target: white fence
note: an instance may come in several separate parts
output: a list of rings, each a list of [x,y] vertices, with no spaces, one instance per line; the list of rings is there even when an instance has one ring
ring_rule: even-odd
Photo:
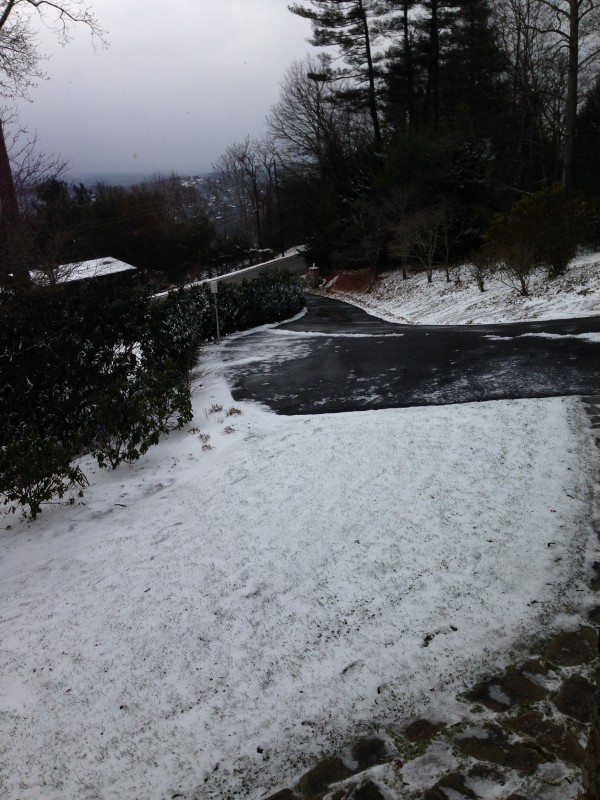
[[[199,283],[222,283],[226,284],[239,283],[245,280],[250,280],[257,277],[264,272],[271,270],[278,271],[282,270],[287,271],[293,274],[301,274],[307,271],[308,267],[302,253],[296,253],[291,255],[282,257],[220,276]]]
[[[232,284],[254,279],[264,272],[271,271],[279,271],[283,270],[295,274],[301,274],[307,271],[308,267],[301,251],[298,251],[289,255],[281,257],[246,268],[212,278],[193,282],[186,285],[182,288],[187,289],[197,286],[212,284]],[[160,299],[165,297],[169,294],[169,290],[154,295],[154,299]]]

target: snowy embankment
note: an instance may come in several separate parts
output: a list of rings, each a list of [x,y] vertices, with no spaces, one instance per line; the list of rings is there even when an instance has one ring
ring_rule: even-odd
[[[515,322],[527,320],[560,319],[600,315],[600,252],[574,258],[563,276],[550,282],[543,271],[532,277],[529,297],[523,297],[500,276],[486,279],[484,292],[479,291],[465,264],[451,273],[452,281],[448,283],[443,271],[434,272],[433,284],[428,284],[424,272],[403,281],[400,272],[383,273],[368,292],[337,292],[334,280],[329,286],[327,293],[358,305],[376,316],[393,321],[412,324],[453,325]]]
[[[507,662],[513,648],[535,633],[570,624],[593,601],[585,582],[597,456],[577,398],[529,400],[284,418],[252,404],[233,404],[224,376],[219,347],[206,352],[194,394],[195,418],[186,430],[170,435],[137,464],[106,473],[87,467],[92,480],[82,506],[48,509],[33,525],[4,516],[0,550],[0,796],[25,800],[208,798],[259,798],[298,777],[309,762],[378,723],[401,723],[418,714],[457,720],[463,710],[455,695],[478,676]]]

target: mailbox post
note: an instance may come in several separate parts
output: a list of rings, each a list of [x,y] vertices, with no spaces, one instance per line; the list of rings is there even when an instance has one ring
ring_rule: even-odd
[[[214,281],[210,283],[211,292],[214,297],[216,324],[217,344],[220,344],[220,330],[219,326],[218,303],[217,299],[218,291],[218,281]]]
[[[319,268],[314,264],[309,268],[310,284],[311,288],[315,289],[319,287],[319,278],[320,280],[319,272]]]

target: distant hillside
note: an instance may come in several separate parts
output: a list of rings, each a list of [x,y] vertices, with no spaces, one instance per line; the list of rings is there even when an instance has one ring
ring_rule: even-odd
[[[81,183],[88,187],[101,183],[112,186],[125,186],[125,187],[148,182],[163,174],[158,172],[151,173],[91,173],[76,175],[66,175],[67,182],[77,185]],[[201,183],[206,176],[206,174],[191,176],[181,176],[182,181],[198,182]]]

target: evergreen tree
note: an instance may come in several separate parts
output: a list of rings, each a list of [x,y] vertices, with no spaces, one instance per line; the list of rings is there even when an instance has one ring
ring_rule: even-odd
[[[415,22],[416,36],[416,52],[423,65],[426,77],[423,105],[423,122],[426,127],[437,130],[440,124],[440,108],[441,73],[444,43],[455,16],[457,3],[450,0],[426,0],[421,4],[422,14]]]
[[[417,123],[418,81],[418,73],[414,49],[414,31],[412,21],[412,14],[417,4],[417,0],[388,0],[387,10],[390,14],[382,21],[381,28],[394,41],[387,52],[387,64],[384,93],[387,119],[397,130],[406,130],[414,128]]]
[[[588,194],[600,195],[600,79],[599,77],[587,96],[578,116],[575,152],[575,172],[577,179],[576,188]]]
[[[471,132],[486,136],[492,136],[499,116],[506,110],[504,89],[506,70],[506,59],[498,44],[492,24],[492,12],[488,0],[460,0],[455,6],[453,15],[449,22],[442,59],[441,91],[442,116],[449,123],[465,127]]]
[[[289,6],[291,12],[312,22],[313,34],[311,44],[317,47],[338,47],[347,67],[336,72],[338,78],[350,78],[357,84],[354,91],[343,91],[344,99],[359,106],[364,105],[368,108],[372,125],[375,146],[379,148],[382,140],[379,110],[377,59],[374,47],[377,36],[375,23],[383,8],[380,0],[308,0],[313,8],[307,7],[297,3]]]

